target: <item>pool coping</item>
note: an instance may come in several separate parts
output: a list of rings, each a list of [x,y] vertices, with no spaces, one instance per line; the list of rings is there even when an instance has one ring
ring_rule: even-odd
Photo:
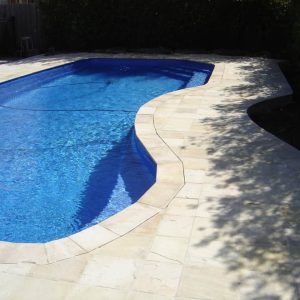
[[[47,264],[70,258],[87,253],[108,243],[126,234],[156,215],[166,208],[186,183],[183,163],[173,150],[168,146],[158,132],[161,118],[168,118],[168,114],[172,112],[172,108],[163,110],[157,109],[163,104],[173,103],[192,92],[200,92],[220,85],[225,71],[225,63],[214,59],[208,55],[206,59],[201,56],[187,57],[183,55],[157,55],[107,54],[82,53],[78,54],[70,54],[50,57],[50,63],[40,63],[46,57],[40,56],[28,59],[28,65],[23,73],[14,67],[3,78],[2,82],[39,71],[85,58],[159,58],[182,59],[214,64],[215,67],[209,81],[206,85],[179,90],[159,96],[143,105],[136,114],[135,123],[136,135],[157,165],[157,179],[155,184],[134,204],[113,216],[98,224],[65,238],[60,239],[45,243],[20,243],[0,242],[0,263],[14,263],[27,262],[38,264]],[[292,92],[287,88],[282,94],[288,94]]]

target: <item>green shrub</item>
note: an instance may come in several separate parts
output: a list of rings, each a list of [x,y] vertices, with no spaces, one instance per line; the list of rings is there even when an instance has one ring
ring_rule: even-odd
[[[298,65],[299,68],[300,66],[300,2],[297,0],[293,2],[292,12],[292,17],[293,21],[292,24],[291,37],[291,41],[289,51],[290,57],[293,63]]]
[[[46,36],[47,46],[52,46],[60,50],[90,50],[115,47],[130,48],[154,48],[163,47],[173,49],[200,49],[204,50],[219,49],[237,49],[247,51],[266,51],[276,54],[280,54],[286,51],[286,46],[289,42],[291,27],[291,0],[154,0],[144,1],[140,0],[51,0],[42,2],[44,31]],[[296,26],[293,31],[298,32]]]

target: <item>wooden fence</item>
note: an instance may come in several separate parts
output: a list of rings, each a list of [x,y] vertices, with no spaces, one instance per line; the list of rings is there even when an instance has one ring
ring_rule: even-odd
[[[22,37],[31,37],[34,49],[41,49],[40,21],[40,14],[38,6],[35,4],[0,4],[0,54],[2,49],[13,48],[16,54],[20,50]],[[14,46],[7,47],[6,43],[12,43]]]

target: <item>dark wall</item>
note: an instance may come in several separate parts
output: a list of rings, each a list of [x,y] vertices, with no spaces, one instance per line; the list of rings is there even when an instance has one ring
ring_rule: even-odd
[[[42,9],[44,17],[44,30],[47,41],[47,46],[52,46],[59,50],[93,50],[113,47],[130,48],[159,48],[204,50],[221,49],[235,49],[251,51],[266,51],[278,54],[285,53],[290,40],[292,21],[290,5],[291,0],[155,0],[53,0],[42,3]]]

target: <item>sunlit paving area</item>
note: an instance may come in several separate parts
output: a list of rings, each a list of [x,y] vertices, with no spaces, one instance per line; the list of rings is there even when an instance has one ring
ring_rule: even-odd
[[[97,230],[85,230],[80,234],[47,243],[22,243],[0,242],[0,299],[127,299],[134,300],[251,299],[299,299],[300,291],[300,155],[299,151],[266,131],[252,121],[247,111],[257,103],[291,95],[292,91],[275,60],[260,58],[230,57],[215,55],[186,55],[90,54],[80,53],[64,55],[39,56],[0,65],[0,80],[4,81],[24,75],[84,58],[98,57],[121,58],[171,58],[213,64],[214,70],[207,84],[167,93],[148,102],[140,108],[135,118],[135,129],[137,137],[157,164],[156,182],[135,204],[97,225]]]

